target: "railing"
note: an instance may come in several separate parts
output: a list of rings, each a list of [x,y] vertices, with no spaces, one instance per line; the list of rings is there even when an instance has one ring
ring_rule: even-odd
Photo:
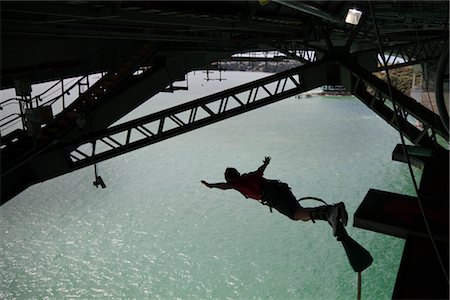
[[[102,77],[96,78],[99,74],[93,74],[81,77],[77,77],[69,79],[62,79],[57,81],[44,91],[35,96],[26,98],[11,98],[0,102],[0,110],[4,110],[5,107],[12,105],[17,105],[17,108],[9,109],[10,114],[0,119],[0,130],[3,135],[15,129],[25,129],[22,120],[23,119],[25,110],[44,106],[51,106],[53,114],[55,115],[61,112],[74,101],[94,83]],[[50,97],[55,94],[59,94],[55,97]],[[69,81],[66,83],[63,81]]]
[[[25,129],[23,120],[26,109],[35,108],[43,106],[52,106],[53,115],[57,115],[61,112],[97,81],[107,73],[95,73],[73,78],[57,80],[53,84],[49,83],[45,83],[45,85],[51,85],[34,97],[24,97],[20,98],[14,97],[0,102],[0,113],[5,111],[5,107],[12,105],[17,105],[15,109],[8,109],[9,114],[0,120],[0,132],[3,136],[16,129]],[[108,43],[90,59],[95,60],[107,65],[110,61],[109,55],[104,55],[105,51],[110,48],[113,44]],[[79,66],[78,71],[81,71],[85,64]],[[51,96],[57,94],[56,98]],[[97,78],[98,74],[102,74]],[[78,88],[77,92],[74,88]],[[7,119],[9,121],[2,122]]]
[[[103,79],[117,83],[124,78],[133,67],[137,69],[131,73],[135,76],[141,75],[151,68],[148,66],[139,67],[139,65],[151,49],[156,49],[150,44],[146,44],[134,54],[130,56],[131,61],[126,60],[122,62],[125,66],[119,67],[116,73],[105,72],[72,78],[70,83],[65,85],[63,79],[57,81],[43,92],[38,95],[33,97],[29,96],[20,98],[11,98],[0,103],[0,111],[4,106],[16,103],[19,105],[18,109],[2,119],[12,118],[6,122],[0,124],[0,132],[5,136],[5,131],[22,121],[22,129],[25,129],[24,115],[26,110],[39,107],[50,106],[52,110],[52,115],[56,115],[60,113],[78,98],[91,88],[95,88],[96,83]],[[105,86],[99,86],[99,91],[93,91],[92,98],[94,99],[98,98],[93,94],[106,91]],[[57,92],[58,96],[48,99],[48,98]],[[99,74],[100,76],[96,78]]]
[[[17,121],[21,116],[21,114],[19,113],[13,113],[5,117],[0,119],[0,121],[2,125],[5,129],[3,130],[7,130],[10,127],[14,126],[17,122]],[[10,120],[7,120],[8,119]],[[5,121],[6,120],[8,121]]]
[[[346,88],[352,91],[353,94],[388,123],[397,130],[402,132],[413,144],[426,147],[442,147],[447,150],[449,137],[437,115],[424,107],[413,99],[407,96],[394,88],[391,96],[395,98],[395,102],[391,97],[387,83],[383,81],[357,65],[349,64],[342,64],[343,68],[351,75],[352,79],[346,82]]]

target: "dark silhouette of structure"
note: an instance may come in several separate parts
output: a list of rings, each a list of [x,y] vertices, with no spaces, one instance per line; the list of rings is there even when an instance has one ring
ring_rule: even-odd
[[[448,298],[448,110],[445,106],[443,94],[448,93],[448,1],[307,1],[258,1],[204,2],[179,1],[107,2],[76,1],[48,2],[1,2],[1,89],[16,88],[17,98],[1,100],[1,205],[31,185],[122,154],[325,85],[341,85],[401,133],[412,145],[407,147],[403,141],[393,152],[393,159],[424,169],[421,181],[417,185],[417,197],[409,197],[370,189],[355,215],[354,226],[405,238],[406,243],[393,298]],[[302,65],[265,78],[115,126],[110,125],[161,91],[173,91],[179,88],[173,83],[184,78],[187,72],[197,69],[212,69],[221,61],[235,61],[234,53],[276,51],[277,57],[264,57],[264,61],[276,61],[283,57],[298,60]],[[391,84],[376,77],[373,73],[403,66],[420,64],[435,84],[439,114],[434,113],[394,88]],[[52,93],[31,96],[31,84],[55,81]],[[6,132],[5,127],[20,121],[21,127],[11,132]],[[90,83],[91,74],[101,74],[101,78],[94,83]],[[17,106],[17,113],[6,113],[11,106]],[[345,21],[349,11],[353,14],[349,18],[353,25]],[[78,77],[68,85],[67,78]],[[362,12],[358,23],[358,14],[354,9]],[[255,57],[239,57],[250,61]],[[97,185],[104,185],[96,178]]]

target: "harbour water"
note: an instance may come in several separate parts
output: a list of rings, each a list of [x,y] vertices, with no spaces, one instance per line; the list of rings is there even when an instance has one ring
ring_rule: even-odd
[[[222,182],[224,169],[232,165],[242,172],[254,171],[266,155],[273,159],[265,172],[265,178],[279,179],[289,184],[297,197],[312,196],[321,198],[330,203],[344,201],[350,216],[348,233],[371,252],[375,262],[362,274],[362,299],[390,299],[404,244],[403,240],[352,227],[353,214],[370,187],[410,195],[413,191],[406,165],[391,160],[391,152],[399,141],[399,134],[354,97],[315,97],[298,99],[294,97],[103,162],[98,165],[99,172],[107,185],[106,189],[94,188],[94,167],[86,168],[31,187],[0,208],[0,299],[62,299],[66,298],[163,299],[355,299],[357,290],[357,275],[350,267],[341,244],[334,239],[329,226],[323,222],[294,222],[254,201],[243,198],[238,192],[207,189],[199,181]],[[267,75],[260,73],[224,72],[225,81],[205,81],[203,72],[189,73],[189,90],[159,95],[121,121],[143,115]],[[306,202],[304,206],[316,206],[317,202]]]

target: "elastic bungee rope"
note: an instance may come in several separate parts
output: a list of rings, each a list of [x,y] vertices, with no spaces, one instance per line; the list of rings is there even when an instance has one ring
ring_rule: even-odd
[[[316,197],[307,196],[305,197],[300,198],[296,201],[299,202],[305,200],[314,200],[324,203],[326,205],[328,205],[325,201],[321,199]]]
[[[362,283],[362,279],[361,272],[357,272],[357,300],[360,300],[361,298]],[[325,201],[319,198],[315,197],[306,196],[306,197],[299,198],[297,201],[299,202],[305,200],[315,200],[321,202],[326,205],[328,205]]]
[[[361,284],[362,286],[361,272],[358,272],[358,276],[357,291],[357,300],[360,300],[361,298]]]
[[[392,101],[393,106],[395,114],[394,115],[394,120],[396,124],[399,129],[399,133],[403,152],[406,156],[408,168],[417,198],[417,202],[419,206],[423,219],[426,228],[427,234],[430,240],[435,252],[444,276],[449,285],[449,277],[446,270],[445,265],[437,248],[436,242],[431,230],[423,205],[421,197],[419,192],[419,188],[412,168],[412,164],[407,150],[406,149],[406,145],[402,129],[399,125],[398,116],[399,115],[406,119],[405,113],[401,110],[399,111],[395,100],[392,93],[392,84],[390,78],[384,51],[381,40],[381,36],[379,31],[377,22],[375,17],[375,13],[370,0],[369,3],[369,7],[372,18],[374,25],[378,43],[379,48],[386,75],[388,86],[389,95]]]
[[[357,300],[360,300],[361,298],[362,286],[362,276],[361,272],[357,272]],[[326,205],[328,205],[328,203],[322,199],[315,197],[310,196],[307,196],[297,199],[297,202],[300,202],[306,200],[314,200],[322,203]],[[270,203],[270,201],[266,202],[260,202],[264,205],[268,205],[270,209],[271,213],[272,211],[272,207]]]

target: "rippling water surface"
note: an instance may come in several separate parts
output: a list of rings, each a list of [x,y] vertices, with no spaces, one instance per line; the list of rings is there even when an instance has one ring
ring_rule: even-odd
[[[259,167],[265,155],[273,158],[265,173],[266,177],[287,182],[297,196],[316,196],[331,202],[344,201],[351,216],[370,188],[411,194],[412,190],[406,166],[390,160],[392,151],[399,141],[398,134],[356,99],[352,97],[315,97],[298,99],[292,98],[100,163],[99,171],[107,185],[107,189],[96,189],[92,184],[94,173],[92,166],[31,187],[0,208],[0,298],[39,299],[85,298],[218,299],[356,299],[357,276],[350,267],[342,247],[332,236],[329,226],[325,223],[295,222],[252,201],[244,199],[238,192],[207,189],[199,183],[203,179],[213,182],[222,181],[224,169],[231,165],[246,173]],[[364,299],[390,299],[404,244],[403,240],[352,227],[352,217],[348,232],[372,253],[375,263],[363,273],[362,291]],[[158,95],[122,121],[139,116],[267,75],[262,73],[225,72],[223,82],[203,80],[204,74],[198,72],[189,76],[189,91]],[[313,202],[304,205],[317,205]]]

